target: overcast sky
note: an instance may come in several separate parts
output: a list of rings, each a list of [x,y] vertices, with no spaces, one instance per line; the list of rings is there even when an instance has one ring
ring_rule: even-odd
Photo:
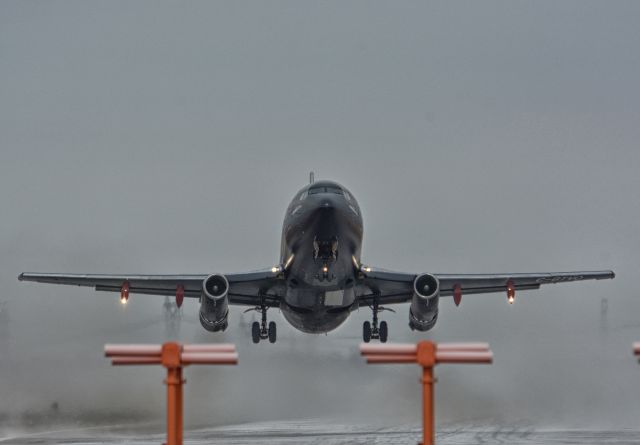
[[[287,203],[315,169],[316,178],[333,179],[348,187],[361,203],[365,227],[363,261],[374,266],[417,272],[522,272],[615,269],[616,280],[560,285],[518,294],[515,306],[508,306],[504,295],[467,296],[459,309],[443,297],[438,325],[428,334],[409,333],[407,305],[388,316],[391,340],[488,340],[497,358],[491,367],[439,368],[439,423],[501,420],[510,425],[637,426],[640,410],[640,369],[631,356],[631,342],[640,339],[639,262],[640,174],[640,3],[632,1],[376,2],[167,2],[3,1],[0,8],[0,298],[8,302],[9,320],[0,325],[0,416],[47,408],[56,400],[63,412],[105,415],[129,410],[150,419],[163,412],[160,371],[111,369],[100,353],[105,342],[163,341],[162,297],[134,296],[125,312],[114,294],[17,282],[21,271],[109,273],[225,273],[268,267],[278,261],[281,224]],[[197,302],[188,301],[180,334],[182,341],[237,341],[243,365],[236,370],[189,369],[187,413],[194,423],[212,421],[205,413],[214,408],[220,422],[309,416],[365,414],[411,425],[418,425],[417,369],[367,368],[355,352],[368,311],[360,311],[329,336],[312,336],[292,330],[275,310],[280,339],[276,345],[250,345],[249,316],[233,308],[226,334],[207,334],[197,324]],[[602,298],[608,298],[607,316],[601,316]],[[122,374],[129,376],[130,386],[120,386]]]

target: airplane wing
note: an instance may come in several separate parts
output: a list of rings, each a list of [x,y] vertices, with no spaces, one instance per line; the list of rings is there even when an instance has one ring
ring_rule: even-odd
[[[169,296],[176,296],[180,285],[184,291],[184,297],[193,298],[199,298],[202,292],[202,282],[208,275],[199,274],[179,275],[123,275],[101,274],[68,274],[46,273],[23,273],[17,278],[21,281],[25,281],[93,287],[97,291],[120,292],[124,283],[128,284],[129,293]],[[229,304],[257,306],[261,303],[261,295],[264,295],[267,306],[274,307],[279,305],[281,282],[271,270],[262,270],[253,272],[228,274],[225,275],[229,283]]]
[[[571,272],[492,274],[433,274],[440,281],[440,296],[453,296],[457,285],[461,295],[506,292],[507,286],[511,286],[515,291],[524,290],[539,289],[541,285],[589,280],[612,279],[616,276],[613,271],[587,271]],[[413,295],[413,283],[418,274],[413,274],[373,269],[366,273],[362,282],[369,292],[360,297],[361,305],[370,305],[376,296],[380,304],[389,304],[406,302],[410,301]]]

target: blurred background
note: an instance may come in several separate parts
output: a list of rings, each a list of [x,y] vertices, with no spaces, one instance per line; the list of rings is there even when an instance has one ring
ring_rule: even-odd
[[[466,296],[459,308],[443,297],[438,325],[430,333],[412,333],[408,327],[408,305],[382,315],[390,324],[390,341],[490,341],[497,360],[492,366],[438,367],[438,425],[485,424],[543,428],[634,428],[640,416],[640,369],[631,355],[631,342],[640,340],[639,262],[640,110],[640,3],[631,1],[445,2],[165,2],[3,1],[0,8],[0,432],[65,425],[157,422],[159,431],[165,406],[162,369],[112,368],[102,354],[104,342],[184,342],[237,342],[241,365],[236,368],[196,367],[186,370],[186,420],[190,426],[308,418],[391,425],[419,425],[420,403],[417,366],[367,367],[356,351],[368,310],[359,310],[339,330],[318,337],[293,330],[276,310],[268,315],[278,323],[279,343],[252,345],[249,327],[255,316],[233,307],[226,333],[206,333],[197,322],[197,301],[187,300],[179,314],[161,297],[133,295],[125,309],[115,295],[79,288],[17,282],[22,271],[85,273],[225,273],[269,267],[278,260],[281,224],[288,202],[314,169],[317,178],[336,180],[349,188],[361,203],[365,226],[363,261],[374,266],[414,272],[469,273],[558,271],[615,269],[614,281],[572,283],[519,293],[511,307],[503,294]]]

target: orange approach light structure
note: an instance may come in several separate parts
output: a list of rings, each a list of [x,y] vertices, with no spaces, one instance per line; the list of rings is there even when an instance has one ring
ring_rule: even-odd
[[[420,445],[435,445],[435,435],[434,382],[433,369],[436,364],[489,364],[493,362],[493,355],[487,343],[443,343],[437,344],[430,341],[422,341],[417,344],[373,344],[361,343],[360,348],[361,354],[366,358],[368,364],[399,364],[416,363],[423,368],[422,378],[423,392],[423,440]]]
[[[183,445],[183,387],[182,368],[187,365],[198,364],[223,365],[234,365],[238,363],[238,355],[234,344],[213,344],[183,345],[178,343],[171,342],[160,345],[105,345],[105,356],[111,358],[113,365],[161,365],[167,368],[167,378],[165,382],[167,386],[167,440],[166,445]]]

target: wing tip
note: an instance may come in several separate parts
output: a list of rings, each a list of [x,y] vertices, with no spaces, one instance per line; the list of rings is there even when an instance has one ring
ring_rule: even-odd
[[[25,273],[20,273],[18,277],[19,282],[20,281],[24,281],[24,277]]]
[[[608,273],[608,278],[610,279],[614,279],[616,276],[615,272],[613,270],[609,270]]]

